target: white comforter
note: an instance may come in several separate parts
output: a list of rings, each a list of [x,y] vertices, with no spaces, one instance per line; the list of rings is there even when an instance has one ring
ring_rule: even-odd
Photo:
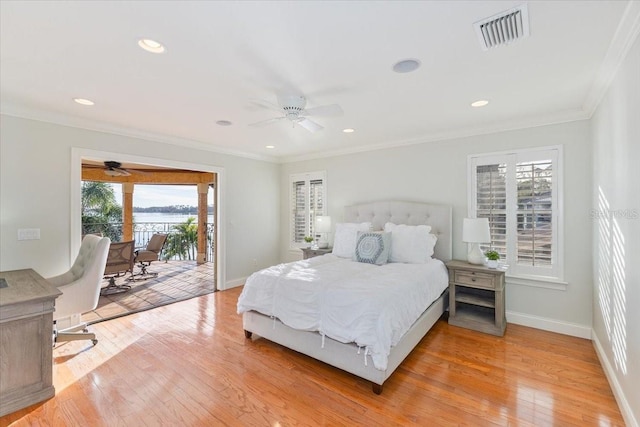
[[[434,259],[425,264],[390,263],[380,266],[356,262],[329,254],[306,260],[277,265],[254,273],[248,278],[237,304],[238,313],[254,310],[265,315],[276,317],[289,327],[302,330],[317,331],[326,336],[344,343],[354,342],[370,354],[375,367],[385,371],[390,350],[432,302],[439,297],[448,284],[447,270],[442,262]]]

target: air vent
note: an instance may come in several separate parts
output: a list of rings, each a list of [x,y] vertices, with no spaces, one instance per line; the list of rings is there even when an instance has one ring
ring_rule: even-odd
[[[500,46],[509,44],[521,39],[529,36],[529,22],[527,5],[525,4],[485,19],[475,22],[474,26],[483,50],[488,50]]]

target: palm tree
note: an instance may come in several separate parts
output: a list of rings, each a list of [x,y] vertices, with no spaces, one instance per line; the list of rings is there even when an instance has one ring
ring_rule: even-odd
[[[176,232],[169,235],[164,253],[167,260],[177,256],[180,260],[187,259],[192,260],[196,259],[198,229],[195,217],[189,217],[186,221],[177,225],[173,226],[173,228]]]
[[[101,233],[109,238],[113,241],[119,241],[122,236],[122,208],[117,202],[115,198],[115,194],[111,185],[105,182],[83,181],[82,184],[81,201],[83,234],[90,233]]]

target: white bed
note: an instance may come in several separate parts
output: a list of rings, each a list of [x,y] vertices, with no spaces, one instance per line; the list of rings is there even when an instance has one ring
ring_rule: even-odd
[[[440,317],[447,307],[446,269],[439,260],[446,261],[451,259],[451,207],[411,202],[375,202],[345,208],[344,222],[358,223],[371,222],[374,230],[381,230],[385,223],[431,226],[431,233],[438,237],[434,252],[434,260],[425,264],[373,266],[346,260],[330,255],[296,263],[279,265],[263,271],[248,280],[238,304],[239,311],[243,313],[243,325],[247,339],[255,334],[373,382],[373,392],[382,393],[382,385]],[[372,338],[366,327],[356,327],[357,333],[340,327],[339,323],[352,321],[351,311],[358,309],[357,298],[345,299],[340,286],[343,281],[348,288],[360,288],[366,293],[366,285],[388,293],[386,297],[367,301],[369,311],[381,312],[394,305],[403,308],[404,325],[398,325],[398,319],[389,320],[383,315],[370,321],[372,330],[389,332],[385,339]],[[302,298],[305,302],[290,313],[277,306],[294,307],[293,300],[287,300],[288,287],[306,290],[307,294]],[[386,283],[392,280],[398,281],[392,287],[403,292],[389,293]],[[392,333],[379,325],[387,322],[392,323],[397,330]],[[405,293],[412,293],[420,303],[401,299]],[[424,283],[432,281],[438,285],[427,292]],[[322,314],[315,308],[320,300],[324,303]],[[336,309],[328,301],[340,301],[342,306]],[[422,307],[435,299],[424,312]],[[312,276],[314,281],[306,281],[306,276]]]

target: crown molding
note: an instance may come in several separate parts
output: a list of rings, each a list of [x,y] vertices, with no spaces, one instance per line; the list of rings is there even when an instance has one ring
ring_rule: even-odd
[[[630,0],[613,37],[602,64],[599,69],[595,79],[583,104],[583,108],[588,114],[589,119],[593,115],[609,88],[618,70],[624,61],[630,49],[640,33],[640,2],[636,1]]]
[[[570,110],[560,113],[543,115],[516,121],[505,122],[486,126],[466,128],[426,135],[417,139],[403,140],[386,143],[312,153],[295,156],[282,157],[279,159],[281,163],[291,163],[345,155],[402,147],[469,137],[544,126],[584,120],[590,119],[586,111],[579,110]]]
[[[249,153],[242,151],[225,148],[200,141],[176,137],[130,128],[115,126],[104,122],[85,119],[58,113],[23,107],[14,104],[2,103],[0,106],[0,114],[20,118],[40,121],[58,125],[99,132],[112,134],[168,144],[239,157],[256,160],[274,163],[280,163],[278,159],[274,157]]]

